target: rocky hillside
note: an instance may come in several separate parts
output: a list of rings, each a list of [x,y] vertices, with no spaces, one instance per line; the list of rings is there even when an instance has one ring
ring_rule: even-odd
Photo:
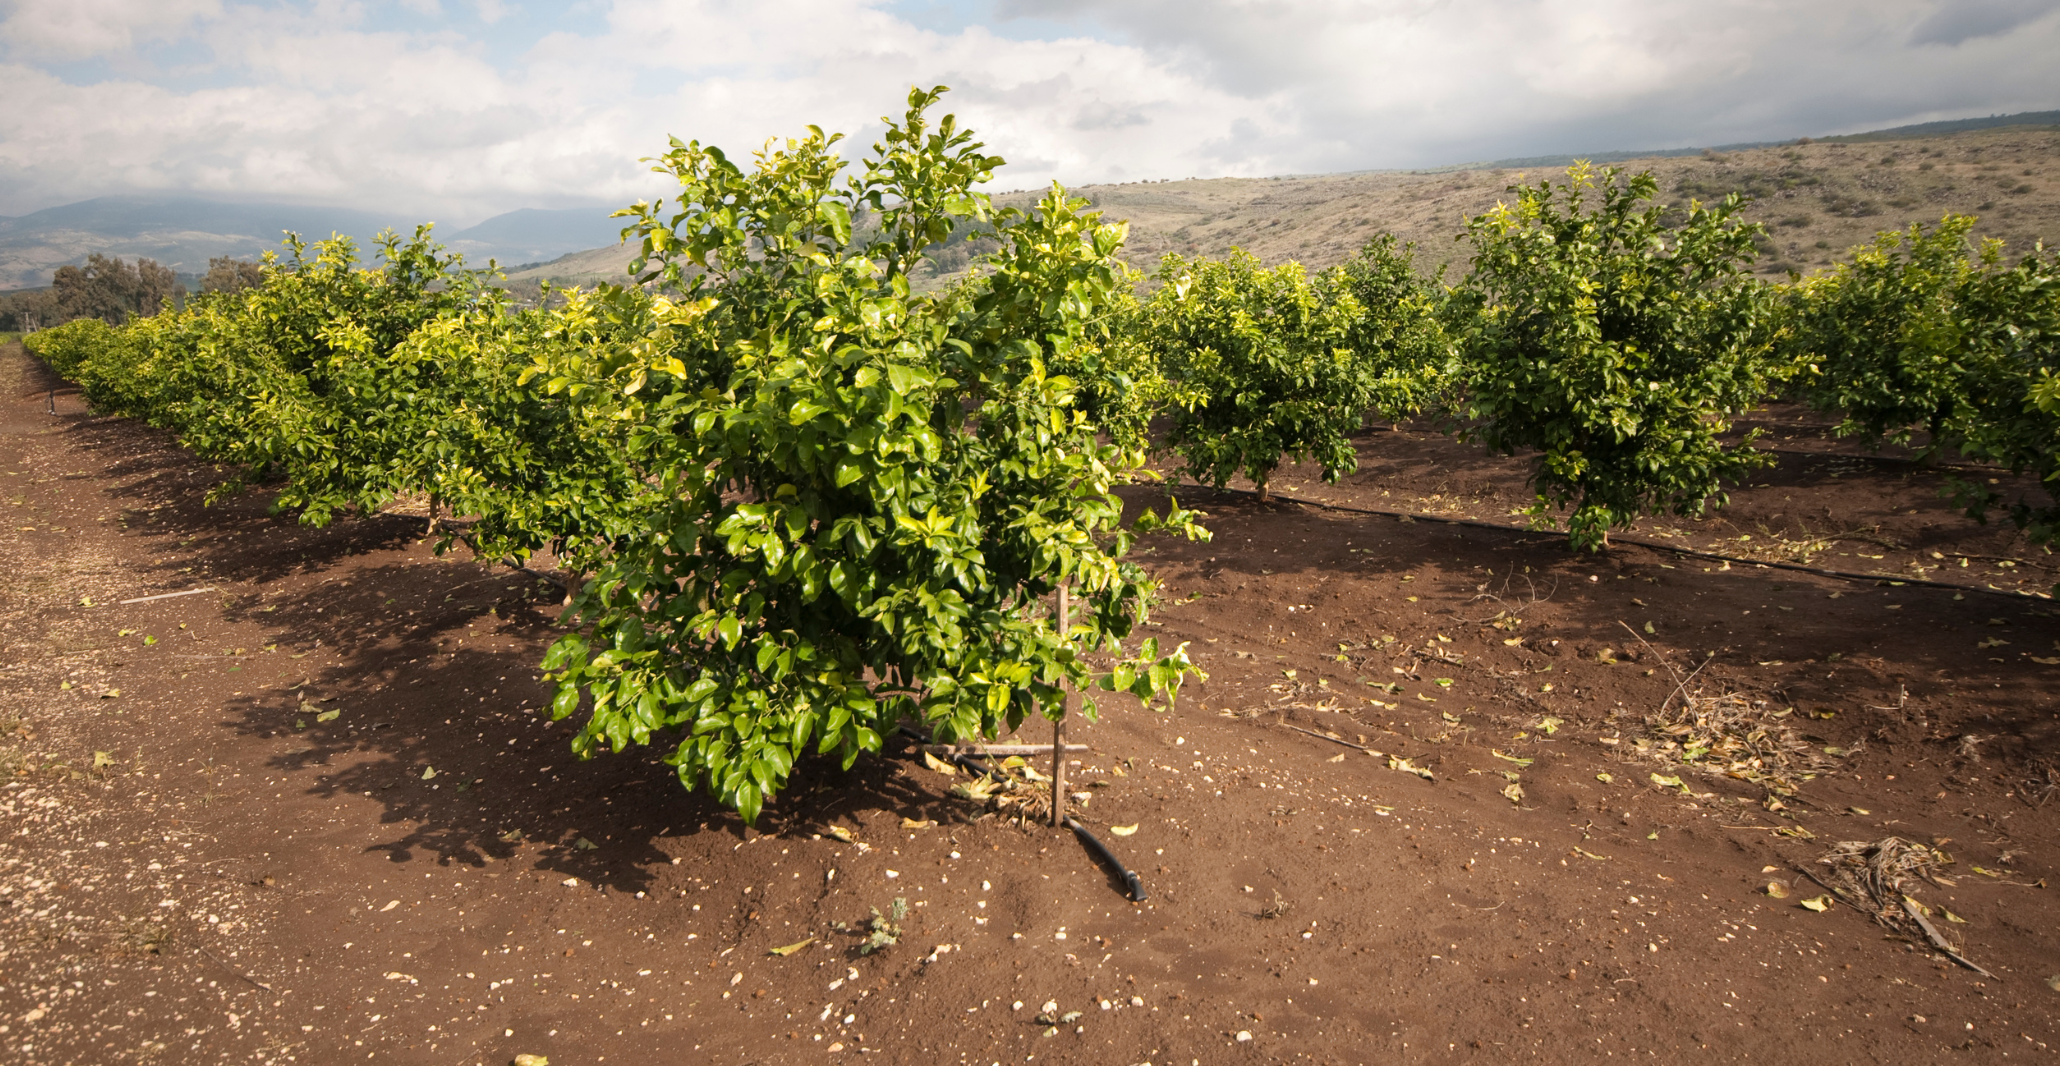
[[[1652,170],[1669,201],[1716,200],[1735,190],[1753,198],[1744,216],[1768,227],[1759,269],[1767,276],[1824,270],[1880,230],[1932,222],[1948,211],[1980,215],[1977,235],[2004,239],[2010,251],[2027,251],[2035,242],[2060,243],[2060,126],[2015,126],[1900,139],[1876,139],[1871,135],[1698,155],[1655,156],[1614,162],[1628,171]],[[1466,245],[1456,240],[1466,217],[1492,208],[1511,184],[1563,176],[1563,167],[1486,166],[1426,172],[1386,172],[1261,179],[1234,178],[1083,186],[1074,191],[1111,216],[1132,223],[1127,258],[1147,272],[1168,252],[1218,257],[1239,246],[1271,263],[1295,258],[1315,268],[1337,263],[1384,230],[1416,243],[1423,263],[1463,271]],[[563,285],[621,280],[629,252],[611,248],[583,252],[509,275],[515,283],[548,277]],[[996,199],[1027,206],[1039,193],[1018,191]]]

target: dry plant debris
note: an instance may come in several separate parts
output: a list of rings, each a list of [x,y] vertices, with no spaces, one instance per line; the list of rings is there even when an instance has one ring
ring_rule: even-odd
[[[1813,745],[1785,722],[1793,708],[1774,710],[1771,703],[1726,688],[1713,692],[1701,687],[1691,688],[1708,660],[1685,675],[1626,624],[1624,628],[1676,678],[1676,686],[1657,712],[1644,720],[1650,734],[1634,738],[1625,751],[1670,764],[1676,762],[1759,785],[1768,792],[1765,804],[1772,811],[1784,809],[1778,797],[1794,795],[1800,784],[1836,769],[1835,756],[1851,754],[1853,750]]]
[[[1828,870],[1824,876],[1804,872],[1833,893],[1843,902],[1869,915],[1877,924],[1912,942],[1927,944],[1966,968],[1991,977],[1986,970],[1965,958],[1930,919],[1933,910],[1907,893],[1917,878],[1939,887],[1951,887],[1952,882],[1939,873],[1954,860],[1940,849],[1892,836],[1876,842],[1841,841],[1816,861]],[[1960,920],[1946,912],[1950,921]]]
[[[1790,712],[1771,710],[1770,703],[1725,690],[1714,694],[1699,691],[1682,695],[1660,712],[1645,719],[1651,735],[1635,738],[1631,750],[1662,762],[1688,764],[1704,771],[1754,783],[1777,796],[1792,796],[1801,783],[1834,770],[1836,763],[1827,752],[1802,738],[1782,721]]]
[[[1849,905],[1870,915],[1887,928],[1909,936],[1917,932],[1901,905],[1907,888],[1915,877],[1941,887],[1950,887],[1950,880],[1940,880],[1939,871],[1953,862],[1950,856],[1934,847],[1891,836],[1876,842],[1840,841],[1816,861],[1829,872],[1817,879]]]
[[[1049,823],[1052,809],[1052,786],[1049,778],[1039,773],[1022,757],[1011,757],[990,763],[992,769],[989,774],[954,785],[951,794],[1020,826],[1035,826]],[[1075,803],[1085,803],[1085,794],[1075,794]]]

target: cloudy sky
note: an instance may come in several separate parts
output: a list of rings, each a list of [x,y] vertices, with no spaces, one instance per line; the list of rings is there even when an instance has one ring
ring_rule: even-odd
[[[1849,131],[1934,119],[2060,108],[2060,0],[547,0],[0,0],[0,215],[14,215],[103,193],[165,191],[330,203],[468,223],[505,209],[625,202],[660,190],[636,159],[663,149],[668,134],[743,151],[812,122],[866,140],[913,83],[952,85],[949,104],[1010,162],[996,187],[1417,166],[1545,153],[1701,145]]]

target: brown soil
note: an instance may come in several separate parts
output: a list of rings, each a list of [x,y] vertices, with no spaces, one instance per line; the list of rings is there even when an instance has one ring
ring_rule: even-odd
[[[428,551],[420,519],[397,515],[304,530],[249,496],[203,507],[214,474],[141,425],[92,417],[62,388],[50,417],[39,369],[9,345],[0,379],[4,696],[0,696],[0,1046],[8,1063],[301,1062],[503,1063],[524,1052],[564,1063],[881,1061],[1127,1063],[1690,1060],[1939,1061],[1951,1050],[2041,1059],[2055,1043],[2059,728],[2052,705],[2060,620],[2014,581],[2049,558],[1953,515],[1923,471],[1887,459],[1793,455],[1713,522],[1657,522],[1630,534],[1740,550],[1865,529],[1806,555],[1821,565],[1965,583],[1966,591],[1821,577],[1629,546],[1577,557],[1551,537],[1181,491],[1217,534],[1209,545],[1154,543],[1144,559],[1170,586],[1155,632],[1192,643],[1209,676],[1166,715],[1113,708],[1101,724],[1075,726],[1087,822],[1142,875],[1150,900],[1133,905],[1071,836],[965,819],[946,778],[910,758],[869,759],[849,774],[810,764],[754,830],[681,789],[649,753],[572,761],[568,725],[543,721],[534,665],[555,631],[549,593],[532,579]],[[1368,434],[1364,470],[1337,488],[1279,479],[1278,492],[1515,523],[1523,469],[1421,432]],[[1984,978],[1836,903],[1820,914],[1797,904],[1825,893],[1798,873],[1838,842],[1895,836],[1944,850],[1948,885],[1906,885]],[[1688,692],[1722,696],[1832,768],[1783,797],[1743,778],[1663,760],[1653,716],[1697,663]],[[898,897],[911,905],[899,945],[860,956],[861,927]],[[1841,452],[1779,411],[1798,451]]]

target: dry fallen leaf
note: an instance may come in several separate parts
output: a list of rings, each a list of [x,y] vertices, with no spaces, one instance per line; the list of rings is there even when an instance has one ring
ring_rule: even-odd
[[[958,768],[952,763],[942,759],[929,752],[923,752],[924,764],[934,771],[947,776],[955,776]]]
[[[1389,754],[1387,763],[1388,768],[1416,775],[1426,780],[1434,780],[1432,772],[1425,768],[1414,765],[1411,761]]]
[[[1110,826],[1109,831],[1112,835],[1120,837],[1128,837],[1134,835],[1139,827],[1138,823],[1126,826]]]
[[[815,942],[816,938],[812,936],[795,943],[770,949],[770,955],[783,957],[790,956]]]
[[[1769,882],[1765,887],[1764,891],[1770,897],[1777,899],[1786,899],[1789,893],[1786,886],[1779,882]]]
[[[908,829],[923,829],[934,827],[937,823],[933,820],[922,820],[904,817],[901,823],[902,827]]]
[[[1503,789],[1500,794],[1509,799],[1515,804],[1520,806],[1524,798],[1524,793],[1520,784],[1512,782]]]
[[[1823,912],[1828,910],[1831,904],[1831,897],[1827,895],[1820,895],[1812,898],[1801,900],[1799,905],[1815,912]]]
[[[830,836],[847,843],[855,843],[857,838],[847,829],[840,826],[831,826],[826,831]]]

